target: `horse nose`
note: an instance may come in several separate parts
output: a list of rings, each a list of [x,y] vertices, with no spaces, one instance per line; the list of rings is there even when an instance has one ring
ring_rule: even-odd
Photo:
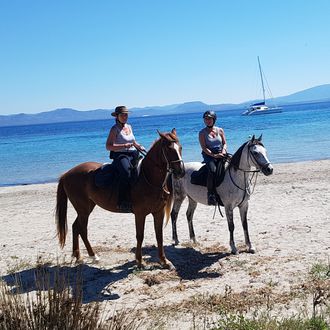
[[[185,166],[183,161],[182,164],[181,168],[182,172],[182,178],[185,174]]]
[[[185,168],[183,160],[182,162],[181,160],[179,168],[174,172],[175,176],[178,178],[182,178],[185,174]]]
[[[268,176],[272,174],[273,172],[273,168],[271,164],[267,164],[269,165],[262,167],[262,171],[264,175]]]
[[[269,165],[266,170],[267,174],[267,175],[271,175],[273,172],[273,167],[270,165]]]
[[[185,167],[183,162],[181,162],[179,170],[179,173],[176,175],[180,178],[182,178],[185,174]]]

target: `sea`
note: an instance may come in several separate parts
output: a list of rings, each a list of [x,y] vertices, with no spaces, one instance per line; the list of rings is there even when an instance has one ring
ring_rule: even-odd
[[[102,163],[110,162],[109,154],[105,147],[105,143],[110,129],[114,122],[113,116],[107,120],[101,120],[6,127],[0,127],[0,186],[24,185],[57,181],[61,174],[80,163],[88,161],[94,161]],[[330,159],[330,102],[304,104],[283,106],[283,113],[252,116],[240,116],[243,109],[235,110],[217,111],[217,125],[223,128],[225,132],[228,146],[228,152],[233,153],[245,142],[254,135],[258,138],[262,133],[262,140],[267,150],[269,159],[274,164],[326,159]],[[137,141],[148,149],[158,137],[157,131],[167,132],[175,127],[183,149],[183,161],[201,161],[201,150],[198,140],[198,132],[203,126],[202,111],[201,113],[138,117],[130,117],[129,122],[132,126]]]

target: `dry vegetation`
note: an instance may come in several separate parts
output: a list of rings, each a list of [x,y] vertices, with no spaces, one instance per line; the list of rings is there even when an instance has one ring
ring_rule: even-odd
[[[293,285],[289,292],[277,292],[276,287],[271,283],[262,288],[236,293],[227,285],[224,294],[199,294],[178,303],[171,303],[156,307],[150,307],[144,310],[134,309],[120,310],[111,314],[106,312],[106,306],[97,301],[84,304],[82,297],[83,292],[82,288],[83,278],[82,272],[77,268],[76,275],[73,280],[67,272],[62,270],[60,266],[56,266],[56,271],[50,274],[45,265],[38,264],[35,270],[35,290],[23,293],[24,284],[17,275],[10,286],[3,281],[0,282],[0,329],[146,329],[165,329],[174,327],[175,322],[179,317],[189,320],[189,329],[252,329],[286,329],[316,329],[324,330],[330,328],[330,265],[315,264],[306,277],[306,281],[298,285]],[[175,271],[166,273],[161,271],[136,271],[135,275],[144,281],[146,291],[167,281],[176,281],[180,278]],[[313,304],[313,315],[301,314],[282,318],[274,317],[274,313],[280,307],[285,307],[302,302]],[[185,291],[186,284],[180,281],[178,285],[171,288],[172,291]]]

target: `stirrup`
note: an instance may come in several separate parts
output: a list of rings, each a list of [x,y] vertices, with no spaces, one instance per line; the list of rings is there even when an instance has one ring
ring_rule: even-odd
[[[208,205],[213,205],[213,206],[217,205],[217,202],[216,197],[214,193],[208,192],[207,197],[208,201]]]

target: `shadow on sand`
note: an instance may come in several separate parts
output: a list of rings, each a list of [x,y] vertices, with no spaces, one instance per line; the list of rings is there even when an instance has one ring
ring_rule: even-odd
[[[107,292],[106,288],[126,278],[131,274],[137,271],[135,261],[130,261],[121,265],[106,269],[101,269],[96,266],[87,264],[73,265],[60,265],[54,266],[47,264],[0,277],[7,285],[12,287],[12,292],[26,293],[37,290],[59,289],[59,281],[62,280],[65,285],[71,287],[74,294],[76,290],[81,290],[82,302],[87,303],[94,301],[114,300],[121,297],[115,293]],[[208,268],[223,258],[227,257],[230,254],[221,252],[217,253],[203,253],[190,247],[182,247],[178,248],[171,246],[165,246],[165,252],[167,257],[175,266],[177,275],[184,280],[194,280],[202,278],[212,278],[221,277],[220,273]],[[156,246],[143,247],[143,254],[147,263],[158,263],[158,254]],[[161,268],[156,266],[149,269],[150,271]],[[135,248],[130,251],[135,253]],[[148,266],[147,269],[141,271],[148,271]]]

